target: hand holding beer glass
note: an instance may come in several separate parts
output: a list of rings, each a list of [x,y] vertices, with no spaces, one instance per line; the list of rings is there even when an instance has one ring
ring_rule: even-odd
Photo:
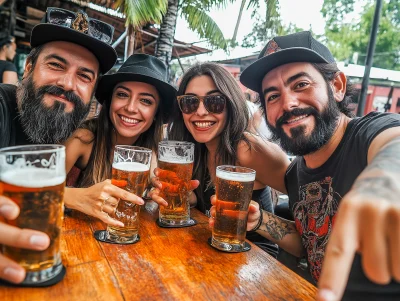
[[[63,199],[66,175],[65,170],[65,147],[58,145],[30,145],[4,148],[0,150],[0,194],[15,202],[19,206],[20,214],[16,219],[5,221],[9,225],[17,228],[38,230],[47,234],[50,239],[50,246],[43,251],[29,250],[11,246],[3,245],[3,254],[23,267],[26,271],[26,276],[22,284],[27,285],[36,285],[51,280],[61,273],[63,268],[61,260],[60,245],[60,240],[63,212]],[[16,228],[8,228],[10,231]]]
[[[218,166],[216,170],[216,193],[215,216],[214,226],[212,232],[211,245],[220,250],[228,252],[240,252],[250,249],[245,247],[245,244],[248,210],[251,199],[256,173],[254,170],[245,167],[224,165],[225,166]]]
[[[189,196],[192,189],[191,184],[191,180],[193,168],[194,156],[194,144],[189,142],[171,141],[160,141],[158,151],[158,172],[159,180],[162,186],[158,195],[168,202],[168,206],[160,206],[159,217],[159,224],[174,227],[181,227],[194,225],[195,221],[190,218],[190,213]]]
[[[111,183],[116,186],[136,195],[142,197],[145,190],[148,184],[149,179],[152,150],[140,147],[119,145],[115,147],[112,169],[112,178]],[[113,214],[109,215],[113,218],[123,223],[125,227],[121,227],[108,225],[107,230],[107,240],[120,244],[129,244],[138,241],[139,218],[140,206],[131,202],[120,199]]]

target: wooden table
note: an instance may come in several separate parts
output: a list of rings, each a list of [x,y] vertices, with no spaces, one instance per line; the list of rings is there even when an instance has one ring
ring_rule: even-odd
[[[313,300],[317,289],[291,271],[253,244],[249,252],[232,254],[218,251],[209,246],[206,241],[212,235],[208,225],[208,218],[196,210],[192,210],[192,216],[199,222],[195,227],[168,229],[158,227],[155,222],[159,212],[147,205],[141,212],[139,233],[142,241],[132,245],[117,245],[97,242],[93,236],[93,232],[104,228],[103,223],[76,212],[65,216],[62,241],[62,260],[68,271],[63,281],[49,288],[20,288],[0,287],[0,300],[36,300],[51,301],[66,300],[70,301],[111,300]]]

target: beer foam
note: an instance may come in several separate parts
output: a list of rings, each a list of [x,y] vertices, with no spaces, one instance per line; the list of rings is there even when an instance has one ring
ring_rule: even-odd
[[[28,188],[40,188],[59,185],[66,181],[66,175],[61,176],[59,175],[55,176],[54,170],[45,169],[41,168],[28,168],[26,169],[16,169],[3,172],[0,176],[1,181],[11,185],[23,187]]]
[[[168,158],[163,158],[162,160],[160,159],[157,160],[165,163],[178,164],[188,164],[193,163],[193,160],[188,159],[184,158],[179,159],[175,158],[174,159]]]
[[[219,178],[230,181],[249,182],[254,181],[256,176],[255,173],[245,173],[233,172],[229,172],[217,169],[216,172],[216,176]]]
[[[130,172],[144,172],[149,170],[150,169],[149,166],[146,165],[141,163],[135,162],[116,162],[118,163],[113,163],[112,167],[119,170]]]

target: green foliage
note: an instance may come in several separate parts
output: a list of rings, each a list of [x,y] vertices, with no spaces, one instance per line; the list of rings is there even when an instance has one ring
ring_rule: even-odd
[[[344,0],[345,5],[337,16],[333,14],[325,14],[331,19],[327,19],[326,29],[325,27],[326,44],[337,60],[361,64],[365,63],[366,54],[370,37],[375,8],[375,1],[366,1],[362,14],[359,20],[348,23],[342,22],[347,12],[353,10],[349,3],[355,1]],[[400,70],[400,5],[398,1],[390,0],[386,0],[383,4],[376,42],[375,52],[373,60],[373,66],[387,69]],[[325,0],[324,7],[331,7],[325,4],[330,4],[337,1],[329,0]],[[358,57],[357,61],[353,60]]]
[[[116,0],[113,7],[123,13],[126,17],[126,26],[131,25],[137,28],[142,26],[148,23],[161,23],[163,15],[164,15],[167,9],[168,4],[167,0]]]
[[[215,5],[226,5],[226,1],[213,1],[207,0],[203,1],[185,0],[180,3],[180,11],[181,15],[185,18],[189,25],[189,28],[199,34],[200,38],[205,38],[214,47],[220,48],[226,50],[228,46],[228,43],[223,34],[221,30],[212,18],[206,13],[205,8],[209,8]]]

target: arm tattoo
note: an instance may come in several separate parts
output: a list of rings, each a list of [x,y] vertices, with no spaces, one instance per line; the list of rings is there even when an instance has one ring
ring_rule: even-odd
[[[278,217],[268,212],[264,212],[266,213],[268,217],[267,219],[263,221],[263,226],[265,226],[260,228],[260,231],[261,230],[268,233],[271,237],[277,241],[281,240],[288,234],[296,233],[297,232],[295,228],[294,223]]]
[[[358,193],[380,197],[393,202],[399,201],[398,195],[400,194],[400,137],[393,140],[389,143],[381,150],[378,153],[369,165],[364,170],[361,174],[362,177],[356,180],[352,188],[360,192]]]

